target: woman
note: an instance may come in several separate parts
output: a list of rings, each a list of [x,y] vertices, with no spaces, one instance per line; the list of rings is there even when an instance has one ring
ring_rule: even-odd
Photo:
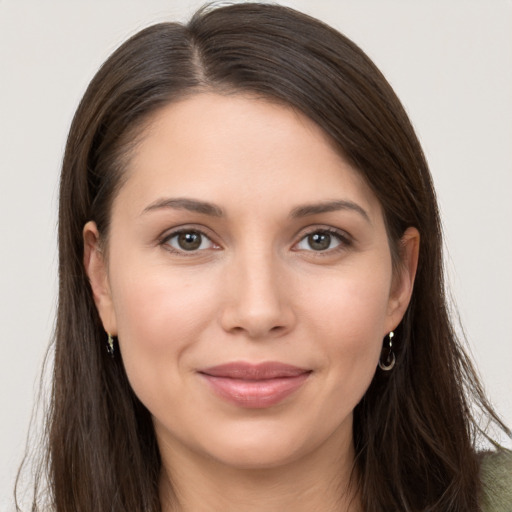
[[[93,79],[79,107],[70,132],[62,170],[59,222],[60,287],[52,409],[48,419],[48,463],[51,503],[55,511],[82,510],[239,510],[455,511],[498,510],[491,501],[505,498],[506,480],[486,477],[486,472],[509,471],[509,453],[481,457],[474,449],[480,430],[471,413],[474,402],[496,426],[511,435],[488,404],[473,371],[452,330],[444,297],[439,219],[429,171],[408,118],[384,77],[354,43],[321,23],[284,7],[248,3],[198,12],[188,25],[162,24],[143,30],[118,49]]]

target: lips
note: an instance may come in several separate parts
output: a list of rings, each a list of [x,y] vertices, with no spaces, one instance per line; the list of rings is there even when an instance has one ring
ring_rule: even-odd
[[[277,404],[296,391],[303,385],[311,374],[311,370],[277,362],[270,362],[258,364],[253,364],[242,362],[234,362],[201,370],[199,374],[204,378],[214,392],[220,397],[237,406],[247,408],[266,408]]]

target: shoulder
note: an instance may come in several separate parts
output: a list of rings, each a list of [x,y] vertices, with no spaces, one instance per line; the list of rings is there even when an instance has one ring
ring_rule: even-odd
[[[480,476],[482,487],[482,512],[508,512],[512,511],[512,451],[503,449],[493,452],[485,452],[480,454]]]

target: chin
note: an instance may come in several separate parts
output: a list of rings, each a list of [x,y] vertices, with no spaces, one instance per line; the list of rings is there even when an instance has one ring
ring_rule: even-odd
[[[305,428],[297,429],[298,424],[290,425],[274,422],[267,423],[260,420],[257,425],[251,424],[241,424],[222,431],[216,440],[210,438],[209,446],[204,446],[204,450],[208,453],[211,458],[224,465],[239,469],[251,470],[276,468],[305,459],[316,451],[325,441],[326,433],[312,432]]]
[[[305,455],[302,451],[295,446],[289,446],[289,443],[270,443],[266,446],[243,443],[233,443],[220,453],[216,449],[212,456],[221,464],[240,470],[249,470],[270,469],[284,466],[297,461]]]

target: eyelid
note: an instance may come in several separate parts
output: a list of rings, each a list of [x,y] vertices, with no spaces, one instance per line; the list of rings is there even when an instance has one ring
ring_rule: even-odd
[[[213,236],[210,234],[210,230],[203,226],[193,225],[182,225],[164,231],[158,238],[158,245],[164,247],[164,249],[173,254],[177,254],[183,256],[192,256],[197,255],[210,249],[214,249],[216,250],[221,248],[220,244],[215,241]],[[208,239],[214,247],[212,247],[205,249],[190,251],[181,250],[171,246],[168,242],[173,238],[183,233],[187,233],[188,232],[195,232]]]
[[[303,250],[307,252],[315,253],[319,255],[332,253],[338,250],[343,250],[352,245],[355,240],[351,235],[344,230],[332,226],[320,225],[313,225],[315,226],[310,226],[300,231],[297,237],[297,241],[293,244],[292,250],[298,251]],[[308,236],[318,232],[323,233],[327,233],[334,236],[339,240],[340,244],[334,248],[323,251],[315,251],[312,249],[309,251],[302,249],[293,249],[295,247]]]
[[[315,253],[319,256],[345,250],[352,245],[355,241],[354,237],[344,230],[328,225],[312,225],[302,229],[297,235],[292,246],[292,250]],[[195,224],[177,226],[166,230],[157,238],[158,245],[164,246],[165,250],[175,254],[186,256],[193,256],[206,251],[211,248],[192,251],[179,250],[171,246],[167,243],[170,239],[182,233],[191,232],[196,232],[205,237],[214,245],[213,249],[217,250],[222,248],[221,244],[217,242],[215,234],[212,234],[210,229],[204,226]],[[334,236],[341,242],[337,247],[323,251],[315,251],[312,249],[308,251],[296,248],[297,244],[310,235],[318,232],[323,232]]]

